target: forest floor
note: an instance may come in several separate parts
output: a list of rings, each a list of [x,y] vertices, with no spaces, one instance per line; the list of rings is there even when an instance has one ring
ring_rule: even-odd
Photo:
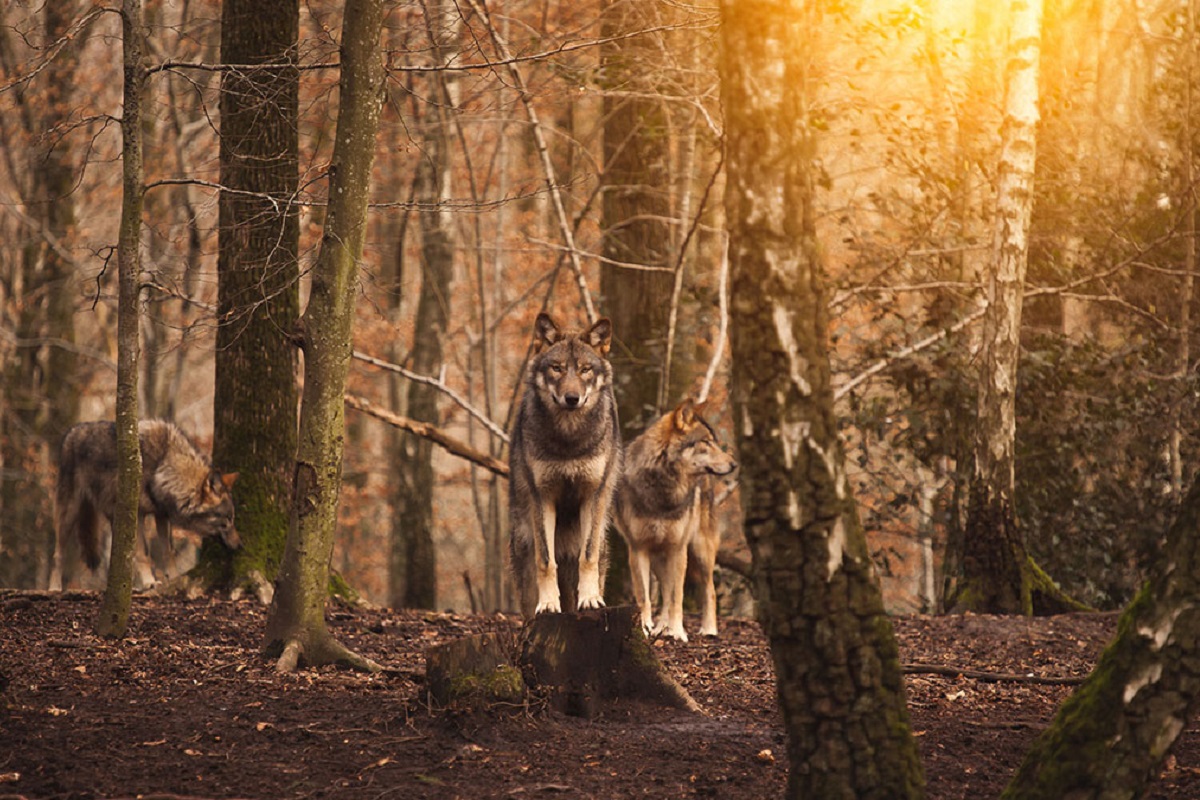
[[[135,596],[129,638],[114,644],[91,633],[99,605],[97,594],[41,594],[0,591],[0,798],[465,798],[557,798],[706,797],[747,800],[782,796],[788,766],[766,642],[753,621],[723,619],[720,639],[654,643],[660,659],[704,710],[700,714],[627,703],[613,705],[591,721],[563,716],[536,703],[464,713],[431,708],[423,684],[426,648],[464,635],[518,627],[517,618],[338,607],[329,612],[330,627],[341,641],[390,668],[374,676],[327,667],[280,675],[258,652],[266,611],[250,601]],[[929,798],[997,798],[1031,741],[1072,687],[1026,680],[1086,675],[1115,629],[1115,614],[1095,614],[1033,619],[979,616],[901,617],[894,620],[907,677],[912,726],[923,755]],[[1200,728],[1193,724],[1181,735],[1149,798],[1200,798]],[[1000,680],[914,670],[917,664],[1010,675]]]

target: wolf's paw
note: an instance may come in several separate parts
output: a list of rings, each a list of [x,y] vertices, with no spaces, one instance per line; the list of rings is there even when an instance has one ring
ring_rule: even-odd
[[[676,639],[682,642],[688,642],[688,637],[682,625],[676,626],[661,624],[654,629],[655,634]]]
[[[603,608],[605,604],[601,595],[588,595],[579,597],[578,606],[578,610],[585,610]]]
[[[558,598],[542,600],[540,599],[535,609],[535,614],[550,613],[561,613],[561,604]]]

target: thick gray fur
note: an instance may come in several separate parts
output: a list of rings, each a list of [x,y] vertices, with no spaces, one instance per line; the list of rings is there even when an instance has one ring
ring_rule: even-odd
[[[525,617],[546,611],[601,607],[607,555],[607,528],[611,501],[621,472],[622,454],[617,408],[612,391],[613,373],[607,355],[611,341],[611,323],[603,318],[585,332],[563,331],[547,314],[540,314],[535,325],[536,351],[527,371],[527,381],[512,431],[510,449],[510,554],[514,578]]]

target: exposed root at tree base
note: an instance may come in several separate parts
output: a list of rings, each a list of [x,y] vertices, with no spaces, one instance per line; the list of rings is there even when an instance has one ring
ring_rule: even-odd
[[[302,667],[311,667],[331,664],[346,668],[373,673],[383,672],[383,667],[376,662],[352,651],[334,639],[327,633],[322,633],[307,644],[299,637],[288,638],[284,644],[275,665],[276,672],[282,673],[293,672]]]

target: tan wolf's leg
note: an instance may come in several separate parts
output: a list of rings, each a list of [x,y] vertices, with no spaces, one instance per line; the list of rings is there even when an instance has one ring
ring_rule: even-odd
[[[534,614],[546,612],[557,613],[561,611],[561,607],[557,577],[557,568],[555,548],[556,510],[554,503],[541,499],[542,530],[535,533],[535,555],[537,582],[537,603]]]
[[[578,595],[578,610],[601,608],[605,606],[600,586],[599,566],[603,532],[604,514],[597,514],[599,503],[595,497],[582,501],[580,511],[580,531],[584,538],[579,556]]]
[[[627,541],[628,558],[635,600],[641,613],[641,623],[645,633],[650,634],[653,629],[653,615],[651,607],[650,582],[650,556],[645,550],[632,545]]]
[[[686,547],[677,547],[668,552],[665,558],[664,568],[660,577],[663,609],[659,624],[659,632],[685,642],[689,639],[683,625],[682,605],[683,601],[683,589],[686,572]]]
[[[715,526],[711,521],[707,524],[702,521],[692,546],[692,553],[698,565],[702,583],[703,598],[702,621],[700,632],[703,636],[718,636],[717,615],[717,603],[714,582],[714,570],[717,551],[719,544],[715,536],[716,531]]]

